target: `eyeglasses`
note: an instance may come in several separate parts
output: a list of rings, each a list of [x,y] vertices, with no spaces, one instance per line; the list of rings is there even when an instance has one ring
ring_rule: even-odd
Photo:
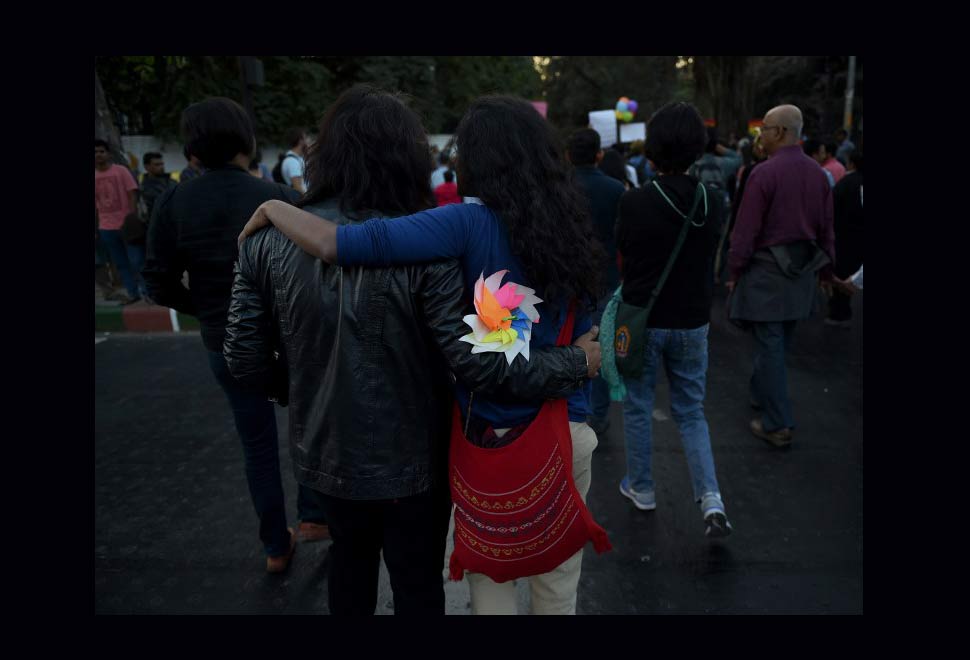
[[[785,126],[777,125],[763,125],[761,128],[761,132],[763,132],[769,129],[778,129],[783,131],[789,129]]]

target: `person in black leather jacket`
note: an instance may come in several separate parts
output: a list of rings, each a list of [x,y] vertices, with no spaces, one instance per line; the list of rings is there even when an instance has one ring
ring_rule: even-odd
[[[328,520],[333,541],[328,588],[331,613],[374,614],[381,550],[390,574],[396,613],[444,613],[442,570],[450,510],[447,476],[447,452],[452,406],[452,372],[469,389],[524,398],[561,398],[583,385],[600,363],[594,331],[584,336],[573,347],[534,349],[529,360],[508,361],[502,353],[471,353],[471,346],[458,340],[470,330],[464,322],[463,277],[458,262],[371,269],[334,267],[308,254],[272,226],[248,239],[241,247],[230,307],[224,353],[234,377],[255,389],[271,387],[276,349],[286,356],[289,374],[290,448],[298,481],[315,489]],[[397,96],[360,85],[343,94],[322,119],[318,137],[307,156],[308,193],[300,205],[310,212],[346,223],[410,213],[435,206],[427,181],[431,166],[426,136],[419,119]]]

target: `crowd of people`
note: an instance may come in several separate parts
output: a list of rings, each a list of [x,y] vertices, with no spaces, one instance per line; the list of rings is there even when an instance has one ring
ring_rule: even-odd
[[[270,573],[286,571],[299,542],[331,538],[328,596],[331,613],[374,614],[381,553],[389,570],[396,613],[444,613],[442,563],[450,520],[456,529],[451,578],[468,577],[473,614],[516,614],[515,579],[528,579],[533,613],[575,614],[584,545],[607,551],[610,543],[584,503],[593,477],[592,453],[608,429],[610,401],[622,402],[627,470],[616,488],[640,511],[658,507],[652,464],[652,413],[660,366],[669,382],[671,412],[684,446],[694,499],[707,537],[724,538],[733,532],[720,488],[704,409],[711,307],[716,287],[724,283],[731,321],[751,332],[756,350],[750,378],[751,433],[779,450],[792,447],[795,425],[784,360],[798,322],[813,315],[824,291],[829,296],[828,325],[851,324],[850,296],[862,289],[862,155],[843,130],[829,143],[805,138],[802,112],[788,104],[770,109],[757,136],[723,143],[690,103],[668,103],[651,115],[644,140],[603,150],[599,133],[586,127],[565,142],[528,101],[508,96],[485,96],[470,104],[448,149],[431,148],[420,120],[398,94],[358,84],[327,109],[311,143],[302,129],[293,130],[274,170],[262,164],[250,118],[236,102],[219,97],[192,104],[181,115],[187,167],[173,182],[159,153],[147,153],[140,183],[125,166],[112,164],[108,143],[96,139],[96,274],[109,255],[128,291],[124,302],[146,299],[198,317],[211,371],[225,393],[243,446],[246,474]],[[298,487],[298,527],[287,526],[273,403],[288,406],[291,450]],[[493,466],[497,456],[503,469],[475,470],[476,461]],[[548,446],[548,454],[529,456],[528,446]]]

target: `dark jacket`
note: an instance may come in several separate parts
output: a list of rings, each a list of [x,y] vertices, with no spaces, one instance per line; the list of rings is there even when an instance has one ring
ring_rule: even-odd
[[[222,352],[235,261],[237,257],[237,238],[243,227],[260,204],[273,198],[291,202],[300,197],[294,189],[257,179],[240,167],[228,166],[207,171],[206,175],[180,184],[166,191],[158,200],[149,226],[146,264],[143,273],[150,297],[159,304],[199,318],[203,343],[211,351]],[[182,285],[184,271],[189,273],[189,289]]]
[[[817,288],[818,280],[817,272],[831,263],[828,254],[813,241],[798,241],[756,250],[750,260],[748,268],[737,282],[727,304],[730,319],[742,327],[747,327],[746,322],[779,322],[806,319],[816,313],[820,305]]]
[[[168,190],[175,187],[178,184],[167,174],[161,177],[156,177],[146,173],[141,183],[140,189],[141,195],[145,205],[145,220],[149,222],[153,214],[154,207],[159,198]]]
[[[238,379],[254,388],[265,388],[271,376],[274,335],[278,335],[289,364],[290,449],[298,481],[326,494],[347,499],[385,499],[415,495],[445,481],[452,405],[449,367],[471,390],[492,391],[497,388],[523,398],[562,398],[583,384],[586,376],[585,354],[578,346],[533,350],[529,361],[517,357],[511,367],[502,353],[471,354],[472,345],[458,340],[471,331],[461,317],[474,311],[463,308],[463,274],[457,262],[370,269],[331,266],[305,253],[273,227],[248,238],[239,255],[224,352],[231,372]],[[334,204],[306,209],[342,223],[347,222]]]
[[[847,278],[854,274],[863,263],[863,172],[853,171],[842,178],[833,189],[834,227],[838,260],[835,266],[835,274],[841,278]]]
[[[604,265],[604,282],[610,296],[619,284],[619,271],[616,259],[616,245],[614,235],[620,197],[624,194],[625,188],[623,184],[607,175],[593,165],[576,166],[574,170],[576,179],[584,192],[589,204],[593,226],[597,237],[604,246],[607,256]]]

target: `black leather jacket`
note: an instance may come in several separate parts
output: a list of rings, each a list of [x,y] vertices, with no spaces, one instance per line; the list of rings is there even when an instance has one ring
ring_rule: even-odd
[[[290,449],[298,481],[325,493],[347,499],[383,499],[410,496],[446,483],[448,436],[453,405],[451,372],[473,391],[506,393],[526,399],[564,397],[582,385],[587,374],[585,353],[577,346],[533,350],[529,361],[517,357],[510,366],[502,353],[471,354],[471,345],[458,339],[470,331],[462,319],[465,312],[461,271],[458,262],[371,269],[331,266],[309,255],[271,226],[248,239],[240,250],[229,313],[224,353],[233,376],[253,387],[266,389],[272,373],[272,354],[277,336],[289,363]],[[306,209],[339,222],[349,222],[333,204]]]

